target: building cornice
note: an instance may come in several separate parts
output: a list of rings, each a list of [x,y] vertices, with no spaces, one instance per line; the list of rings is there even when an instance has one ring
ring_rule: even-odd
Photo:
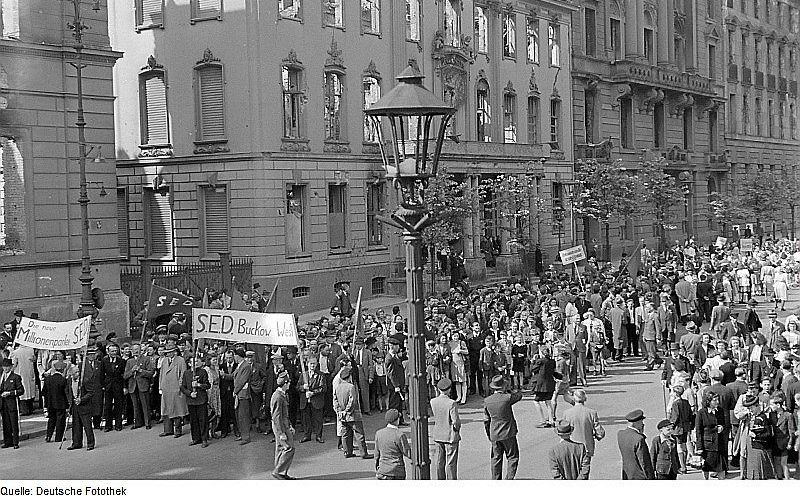
[[[78,259],[70,260],[46,261],[39,261],[15,263],[4,264],[2,256],[0,258],[0,272],[9,271],[35,270],[46,268],[80,266],[82,262]],[[91,258],[91,265],[106,264],[116,264],[126,262],[126,258],[121,257],[115,258]]]
[[[18,56],[27,56],[66,60],[74,60],[77,56],[74,48],[70,46],[60,46],[44,44],[35,44],[26,42],[5,40],[0,40],[0,54]],[[84,48],[82,52],[82,60],[86,62],[113,66],[117,60],[123,56],[123,53],[109,49]]]

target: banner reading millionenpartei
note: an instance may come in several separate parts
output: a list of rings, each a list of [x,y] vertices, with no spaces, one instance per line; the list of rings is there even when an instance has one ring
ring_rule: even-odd
[[[87,345],[91,324],[91,316],[87,316],[67,322],[52,322],[22,318],[18,327],[15,342],[19,344],[37,349],[52,350],[74,350],[81,349]]]
[[[294,315],[278,313],[260,313],[228,310],[192,308],[192,317],[193,339],[213,339],[233,342],[259,344],[280,345],[298,345],[298,335]]]

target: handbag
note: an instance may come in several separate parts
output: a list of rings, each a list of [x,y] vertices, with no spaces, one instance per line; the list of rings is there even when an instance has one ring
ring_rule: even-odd
[[[603,345],[602,352],[602,356],[604,360],[610,359],[612,354],[608,347],[604,346]]]

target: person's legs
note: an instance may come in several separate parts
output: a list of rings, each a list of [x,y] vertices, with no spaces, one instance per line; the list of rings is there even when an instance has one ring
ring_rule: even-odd
[[[56,411],[58,410],[52,409],[48,409],[47,423],[46,428],[46,440],[50,441],[52,437],[56,427]]]
[[[441,480],[446,479],[446,473],[445,469],[446,459],[446,448],[447,444],[442,442],[435,442],[436,451],[435,466],[437,473],[436,479]]]
[[[491,441],[491,471],[493,480],[501,480],[502,478],[503,459],[504,451],[503,441]]]
[[[162,436],[168,436],[174,434],[174,422],[172,418],[168,415],[162,415],[163,419],[163,429]]]
[[[130,393],[131,402],[132,402],[134,418],[133,417],[134,427],[140,427],[144,425],[143,422],[145,418],[142,412],[143,405],[144,401],[143,393],[141,393],[137,390],[133,391],[135,392]]]
[[[361,452],[362,457],[369,455],[363,425],[363,421],[357,421],[353,423],[352,427],[355,437],[355,439],[358,443],[359,448]]]
[[[105,421],[104,430],[109,431],[113,429],[114,419],[114,413],[113,409],[114,399],[112,395],[114,393],[111,391],[106,391],[104,394],[104,401],[103,412],[105,416]]]
[[[62,409],[48,411],[56,412],[55,437],[55,441],[61,442],[63,439],[66,427],[66,411],[68,410]]]
[[[459,450],[459,443],[458,442],[451,444],[445,444],[446,458],[447,456],[446,475],[448,480],[457,480],[457,466]]]
[[[342,437],[343,451],[346,456],[353,456],[353,422],[342,422],[342,431],[343,429]]]
[[[188,405],[190,424],[191,443],[198,443],[202,441],[202,436],[200,435],[199,414],[199,405]]]
[[[208,409],[208,404],[206,403],[198,406],[198,421],[200,432],[200,440],[207,443],[208,439],[209,432]]]
[[[183,433],[182,428],[183,424],[184,424],[182,415],[177,417],[173,417],[175,432],[175,436],[178,437],[182,436]]]
[[[507,468],[505,478],[507,480],[514,480],[517,471],[519,459],[519,449],[516,437],[506,440],[505,448],[505,452],[507,460]]]
[[[307,441],[311,439],[312,430],[311,415],[311,403],[307,402],[305,407],[301,411],[301,421],[304,431],[303,441]]]
[[[251,423],[250,400],[246,399],[241,399],[237,409],[237,418],[239,430],[243,442],[249,442],[251,439]]]

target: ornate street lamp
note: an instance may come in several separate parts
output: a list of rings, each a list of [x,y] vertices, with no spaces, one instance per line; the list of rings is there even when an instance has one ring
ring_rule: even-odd
[[[376,129],[384,167],[399,195],[399,206],[387,222],[402,229],[406,253],[407,302],[409,306],[408,369],[411,373],[409,391],[409,408],[411,416],[412,479],[430,479],[430,468],[427,412],[428,396],[425,372],[425,353],[426,329],[424,321],[424,300],[422,251],[422,231],[434,222],[427,208],[424,192],[429,179],[435,176],[448,123],[455,111],[422,85],[423,77],[414,60],[409,60],[409,65],[397,78],[398,84],[365,112]],[[382,129],[387,126],[391,132],[391,139],[384,140]]]

